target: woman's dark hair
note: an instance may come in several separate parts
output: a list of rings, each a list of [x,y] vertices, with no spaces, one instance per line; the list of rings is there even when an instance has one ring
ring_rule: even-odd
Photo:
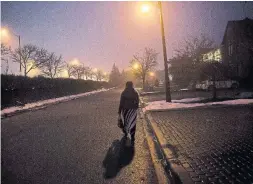
[[[128,81],[127,83],[126,81],[126,88],[133,88],[133,82],[132,81]]]

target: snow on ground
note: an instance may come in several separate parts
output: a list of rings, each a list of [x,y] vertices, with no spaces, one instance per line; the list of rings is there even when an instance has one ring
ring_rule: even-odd
[[[239,98],[253,98],[253,92],[241,92],[238,97]]]
[[[43,106],[54,103],[67,101],[78,98],[85,96],[87,96],[101,92],[107,91],[114,88],[104,89],[104,88],[102,89],[93,91],[79,94],[75,95],[66,96],[57,98],[51,99],[40,101],[35,102],[33,103],[25,104],[25,106],[17,106],[6,108],[2,110],[1,111],[1,116],[5,115],[19,111],[26,110]]]
[[[157,110],[164,110],[177,109],[181,109],[199,107],[206,107],[214,105],[240,105],[253,104],[253,99],[240,99],[217,102],[201,103],[190,103],[189,105],[189,102],[199,101],[201,99],[199,98],[194,98],[192,99],[173,100],[172,103],[166,103],[166,101],[165,100],[161,101],[156,101],[148,103],[148,105],[144,108],[143,109],[144,112],[148,111]],[[192,100],[194,101],[191,101]]]
[[[207,99],[206,98],[200,97],[196,98],[188,98],[177,100],[172,100],[173,104],[174,102],[177,103],[188,103],[197,102],[203,100]]]
[[[152,94],[162,93],[159,91],[154,91],[152,92],[142,92],[141,95]]]

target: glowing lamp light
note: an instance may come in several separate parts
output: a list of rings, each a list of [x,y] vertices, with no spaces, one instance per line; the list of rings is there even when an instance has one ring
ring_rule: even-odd
[[[70,64],[73,65],[79,65],[80,63],[78,59],[75,59],[71,61]]]
[[[8,35],[8,30],[4,28],[1,28],[1,37],[7,37]]]
[[[153,76],[154,78],[155,74],[154,72],[150,72],[149,74],[152,78]]]
[[[139,68],[139,64],[137,63],[136,62],[133,66],[134,69],[138,69]]]
[[[141,7],[141,12],[144,13],[148,13],[150,10],[150,6],[147,4],[143,4]]]

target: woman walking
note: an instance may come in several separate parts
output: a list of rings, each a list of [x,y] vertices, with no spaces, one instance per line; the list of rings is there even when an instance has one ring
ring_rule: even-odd
[[[119,111],[118,110],[119,117],[119,121],[121,120],[123,123],[123,128],[122,128],[125,135],[125,137],[129,137],[131,141],[131,144],[134,145],[135,139],[136,124],[137,116],[137,112],[139,105],[139,98],[138,94],[134,88],[133,89],[133,84],[130,80],[126,83],[126,87],[124,91],[122,92],[120,100]]]

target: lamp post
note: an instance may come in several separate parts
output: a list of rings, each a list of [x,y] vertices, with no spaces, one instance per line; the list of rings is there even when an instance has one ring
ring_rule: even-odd
[[[168,71],[168,64],[166,48],[165,33],[164,29],[163,16],[162,5],[160,0],[158,3],[158,4],[160,12],[160,18],[161,28],[162,40],[163,50],[164,62],[165,78],[165,86],[166,98],[166,102],[171,102],[170,85],[170,83]]]
[[[164,63],[165,79],[165,86],[166,98],[166,102],[171,102],[170,85],[170,83],[168,71],[168,64],[166,48],[165,33],[164,29],[163,16],[162,5],[161,1],[158,1],[158,5],[160,13],[160,17],[161,33],[162,39],[163,51]],[[148,5],[144,5],[142,8],[142,12],[145,13],[149,12],[150,7],[149,9]]]

